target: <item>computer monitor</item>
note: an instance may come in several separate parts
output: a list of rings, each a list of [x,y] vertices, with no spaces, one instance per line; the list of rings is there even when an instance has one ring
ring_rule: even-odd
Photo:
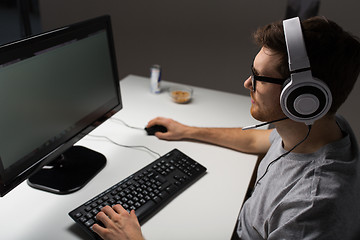
[[[22,182],[27,179],[30,186],[60,194],[64,194],[76,191],[83,186],[105,166],[107,160],[102,154],[81,146],[72,146],[78,141],[95,128],[122,108],[119,83],[110,17],[105,15],[97,18],[78,23],[7,44],[0,47],[0,195],[3,196]]]

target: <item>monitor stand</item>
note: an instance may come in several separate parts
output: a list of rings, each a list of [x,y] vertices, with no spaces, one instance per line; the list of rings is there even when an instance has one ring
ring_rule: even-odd
[[[73,146],[52,162],[44,167],[33,175],[28,178],[28,184],[32,187],[54,193],[59,194],[66,194],[74,192],[80,189],[90,181],[106,164],[106,158],[102,154],[81,146]]]

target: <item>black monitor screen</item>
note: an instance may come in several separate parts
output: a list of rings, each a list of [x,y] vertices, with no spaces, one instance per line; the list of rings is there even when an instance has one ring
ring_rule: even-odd
[[[0,47],[0,109],[1,113],[0,124],[0,191],[3,195],[42,167],[60,156],[76,142],[122,107],[110,20],[109,16],[103,16],[98,18],[65,27]],[[63,194],[62,185],[59,189],[50,185],[42,188]],[[84,159],[78,167],[86,170],[89,159]],[[49,172],[45,177],[56,177],[56,172]],[[75,180],[66,177],[62,182]],[[35,187],[40,185],[33,182]],[[92,158],[87,155],[83,158]],[[66,191],[75,191],[71,189]]]

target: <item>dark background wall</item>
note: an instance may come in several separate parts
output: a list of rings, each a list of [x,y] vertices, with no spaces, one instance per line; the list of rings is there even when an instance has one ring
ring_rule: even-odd
[[[130,73],[149,77],[149,67],[153,64],[160,64],[163,69],[163,79],[176,82],[189,84],[238,93],[246,93],[243,89],[243,80],[248,77],[250,65],[257,49],[252,43],[250,33],[259,26],[284,17],[286,1],[282,0],[271,1],[255,0],[250,1],[228,0],[184,0],[180,1],[164,0],[108,0],[104,1],[92,0],[83,0],[73,1],[69,0],[55,1],[45,1],[40,1],[40,8],[43,26],[45,30],[71,23],[103,14],[110,14],[112,18],[116,44],[120,76],[124,77]],[[276,2],[275,6],[270,2]]]

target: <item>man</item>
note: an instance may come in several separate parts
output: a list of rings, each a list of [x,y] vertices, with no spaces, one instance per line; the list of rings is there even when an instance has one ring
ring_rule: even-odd
[[[170,140],[182,140],[189,139],[207,142],[243,152],[260,155],[266,154],[258,167],[257,178],[251,197],[246,200],[240,212],[237,233],[241,239],[354,239],[358,236],[360,227],[360,170],[358,145],[350,127],[342,117],[336,115],[336,111],[346,99],[359,75],[360,67],[360,45],[359,41],[341,29],[338,25],[324,18],[316,17],[302,22],[302,28],[313,76],[320,79],[326,83],[332,93],[332,104],[326,115],[315,121],[311,128],[302,122],[290,119],[274,122],[274,130],[253,129],[244,131],[240,128],[204,128],[187,126],[173,120],[159,117],[149,121],[148,127],[156,124],[165,126],[169,130],[165,133],[155,133],[159,139]],[[287,51],[282,21],[265,26],[257,30],[253,37],[261,48],[252,64],[252,75],[244,82],[244,86],[251,91],[251,114],[255,119],[265,122],[275,121],[286,117],[280,105],[280,97],[284,80],[290,76]],[[106,207],[97,216],[104,224],[106,228],[94,225],[93,230],[105,239],[143,239],[135,213],[127,213],[120,205],[112,207]]]

